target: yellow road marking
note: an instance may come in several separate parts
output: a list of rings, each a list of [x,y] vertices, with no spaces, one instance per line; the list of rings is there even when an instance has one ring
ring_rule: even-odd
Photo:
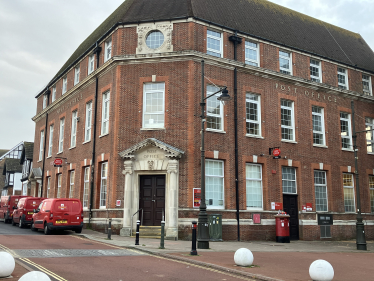
[[[41,271],[54,278],[61,281],[67,281],[67,280],[60,276],[56,274],[42,266],[33,262],[30,260],[26,258],[20,258],[20,260],[22,260],[24,262],[37,268]]]

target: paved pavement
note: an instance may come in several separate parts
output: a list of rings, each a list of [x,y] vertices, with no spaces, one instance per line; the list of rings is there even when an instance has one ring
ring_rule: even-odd
[[[80,235],[89,239],[127,248],[134,249],[180,262],[200,266],[204,266],[242,276],[254,280],[265,280],[269,281],[282,280],[289,281],[310,280],[309,273],[309,266],[314,260],[323,259],[331,263],[335,272],[334,280],[347,281],[361,281],[374,280],[374,241],[367,241],[368,251],[357,251],[355,241],[292,241],[286,244],[268,241],[234,242],[210,242],[210,249],[198,249],[198,256],[190,256],[191,246],[191,241],[173,241],[165,240],[165,249],[159,249],[160,243],[159,239],[140,238],[139,246],[135,246],[135,238],[112,235],[112,240],[108,240],[106,234],[86,229]],[[254,263],[252,267],[239,267],[234,264],[234,252],[240,248],[248,248],[254,253]]]

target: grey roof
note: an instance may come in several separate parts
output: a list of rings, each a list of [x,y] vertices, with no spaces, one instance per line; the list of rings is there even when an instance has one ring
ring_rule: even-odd
[[[24,146],[22,151],[21,160],[20,158],[20,162],[22,165],[25,159],[29,160],[33,160],[33,156],[34,144],[33,142],[24,142]]]
[[[191,17],[249,35],[258,38],[333,60],[348,65],[374,73],[374,54],[361,35],[324,22],[265,0],[142,0],[126,0],[80,45],[55,76],[51,83],[62,75],[82,57],[93,50],[96,42],[101,40],[119,23],[123,24],[177,19]]]
[[[151,145],[155,146],[169,153],[170,154],[165,156],[169,157],[173,157],[180,158],[184,153],[185,152],[181,150],[154,138],[148,138],[119,153],[119,155],[123,158],[132,158],[134,153],[144,147]]]
[[[42,172],[41,168],[37,167],[39,168],[33,168],[32,167],[31,172],[29,176],[29,179],[37,179],[42,177]]]
[[[6,157],[3,170],[3,174],[4,176],[7,172],[16,173],[21,173],[22,171],[22,166],[20,163],[19,159],[7,158]]]

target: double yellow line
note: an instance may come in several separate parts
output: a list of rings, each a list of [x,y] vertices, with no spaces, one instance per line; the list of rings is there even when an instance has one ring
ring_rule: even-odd
[[[18,255],[12,250],[0,244],[0,248],[12,255],[13,257],[18,259],[23,262],[36,268],[42,272],[57,280],[62,281],[69,281],[62,277],[43,267],[41,265],[37,264],[26,258],[22,258]]]

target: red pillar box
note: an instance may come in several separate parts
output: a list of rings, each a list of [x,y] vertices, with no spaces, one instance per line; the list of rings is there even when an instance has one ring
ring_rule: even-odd
[[[275,215],[276,223],[276,242],[283,243],[290,243],[289,224],[289,220],[290,216],[288,215]]]

